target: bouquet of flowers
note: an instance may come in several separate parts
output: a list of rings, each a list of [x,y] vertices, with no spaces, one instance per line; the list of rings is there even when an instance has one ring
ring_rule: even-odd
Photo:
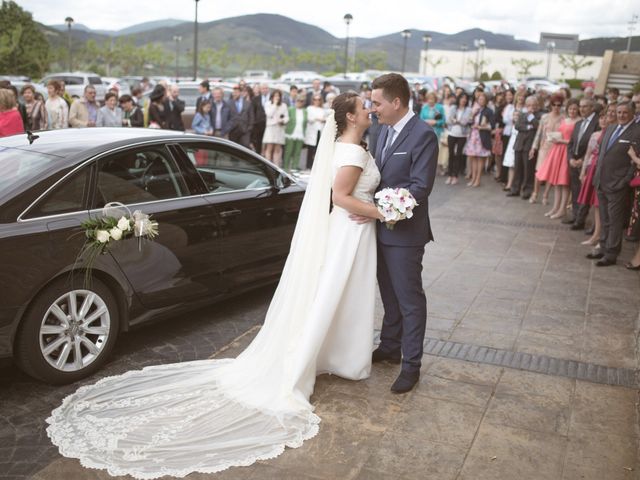
[[[394,224],[399,221],[413,216],[413,210],[418,204],[407,188],[385,188],[375,194],[376,204],[378,210],[384,217],[385,226],[392,231]]]
[[[158,222],[151,219],[149,215],[143,213],[138,209],[131,214],[127,207],[116,202],[106,204],[103,210],[103,217],[85,220],[81,225],[84,230],[86,240],[78,259],[85,257],[85,285],[90,284],[92,266],[98,255],[105,254],[110,246],[119,241],[134,236],[138,238],[138,248],[141,249],[141,242],[142,238],[154,239],[158,234]]]

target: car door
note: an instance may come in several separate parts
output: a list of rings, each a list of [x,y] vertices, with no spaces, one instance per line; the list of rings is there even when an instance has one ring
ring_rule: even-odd
[[[115,243],[110,252],[127,277],[145,307],[154,308],[202,300],[220,293],[223,289],[220,276],[221,242],[215,208],[201,196],[202,190],[193,184],[193,178],[179,166],[168,147],[161,144],[127,149],[98,159],[96,185],[93,207],[100,209],[110,202],[121,202],[132,212],[138,210],[150,216],[159,223],[159,236],[154,240],[128,239],[120,243]]]
[[[285,193],[286,187],[282,180],[287,177],[277,170],[244,150],[225,143],[204,142],[200,143],[181,142],[182,147],[204,181],[209,191],[204,197],[210,204],[215,206],[220,218],[220,229],[223,240],[222,249],[222,260],[224,282],[230,290],[265,282],[277,278],[281,272],[290,248],[290,243],[300,207],[301,193]]]

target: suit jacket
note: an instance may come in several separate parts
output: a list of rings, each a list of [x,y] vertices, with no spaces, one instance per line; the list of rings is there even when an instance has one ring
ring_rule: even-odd
[[[221,121],[220,130],[222,135],[226,135],[229,133],[231,126],[231,113],[229,105],[222,99],[220,106],[221,110]],[[217,111],[218,107],[216,103],[212,101],[212,108],[210,113],[212,129],[216,130],[216,123]]]
[[[203,101],[208,101],[210,104],[213,100],[211,95],[209,92],[209,94],[202,96],[204,95],[199,96],[196,101],[196,111],[197,111]]]
[[[231,99],[228,100],[228,104],[230,112],[230,121],[231,123],[229,133],[236,135],[240,135],[248,133],[252,130],[254,121],[254,111],[253,106],[249,100],[243,97],[242,110],[238,111],[235,100]]]
[[[252,99],[253,110],[254,120],[254,124],[264,126],[266,123],[266,116],[264,108],[262,104],[262,96],[258,95]]]
[[[539,111],[533,114],[535,115],[531,121],[528,120],[529,115],[526,111],[521,114],[515,127],[518,132],[514,147],[514,151],[529,151],[532,147],[535,136],[539,125],[542,112]]]
[[[178,98],[174,100],[167,99],[165,102],[165,110],[167,113],[167,118],[168,128],[172,130],[185,131],[185,128],[182,119],[182,113],[185,108],[185,102]]]
[[[610,138],[615,131],[618,125],[610,125],[604,133],[593,183],[594,186],[604,193],[615,193],[629,188],[629,183],[633,176],[636,168],[627,153],[632,141],[640,142],[640,125],[632,122],[609,148],[608,147]]]
[[[578,139],[579,133],[586,119],[583,119],[576,123],[576,124],[567,147],[567,160],[583,159],[586,153],[589,140],[592,134],[599,129],[598,115],[595,113],[578,144]]]
[[[383,127],[380,131],[376,148],[376,162],[381,174],[381,181],[377,189],[406,187],[412,194],[419,205],[414,209],[412,218],[403,220],[397,223],[393,230],[389,230],[384,224],[379,222],[377,226],[377,237],[379,242],[384,245],[395,246],[423,246],[433,239],[429,218],[428,207],[428,198],[433,186],[436,175],[438,154],[438,140],[434,130],[415,114],[404,127],[386,153],[386,158],[383,164],[380,157],[385,145],[388,132],[391,127]]]

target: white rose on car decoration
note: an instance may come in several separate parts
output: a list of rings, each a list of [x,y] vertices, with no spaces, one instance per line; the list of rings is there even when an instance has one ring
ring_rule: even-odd
[[[384,217],[385,226],[392,231],[396,222],[413,217],[413,210],[418,204],[412,194],[405,188],[384,188],[375,194],[376,204],[378,210]]]
[[[138,249],[141,250],[141,242],[143,238],[153,240],[158,234],[158,222],[151,219],[149,215],[137,210],[131,214],[127,207],[117,202],[112,202],[105,206],[101,217],[88,219],[81,223],[86,238],[85,243],[76,261],[76,265],[83,264],[85,269],[85,286],[90,285],[92,267],[98,255],[104,254],[117,242],[135,236],[138,240]]]

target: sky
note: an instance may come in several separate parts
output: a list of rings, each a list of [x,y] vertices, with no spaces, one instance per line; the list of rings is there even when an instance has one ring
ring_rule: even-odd
[[[199,0],[198,5],[198,18],[201,23],[242,15],[261,13],[281,14],[302,22],[318,26],[337,37],[345,38],[346,30],[343,17],[347,12],[354,16],[348,35],[369,38],[410,29],[451,34],[472,28],[479,28],[493,32],[513,35],[518,39],[538,42],[540,32],[579,34],[581,39],[605,36],[626,37],[629,33],[629,24],[633,14],[640,14],[639,0],[506,0],[455,0],[451,2],[430,0],[314,0],[310,1],[282,0]],[[104,2],[93,2],[85,0],[14,0],[24,9],[31,12],[35,20],[48,25],[64,23],[64,17],[71,16],[77,22],[94,29],[117,30],[142,22],[171,18],[194,21],[195,2],[190,0],[111,0]],[[640,34],[640,23],[635,24],[635,35]]]

